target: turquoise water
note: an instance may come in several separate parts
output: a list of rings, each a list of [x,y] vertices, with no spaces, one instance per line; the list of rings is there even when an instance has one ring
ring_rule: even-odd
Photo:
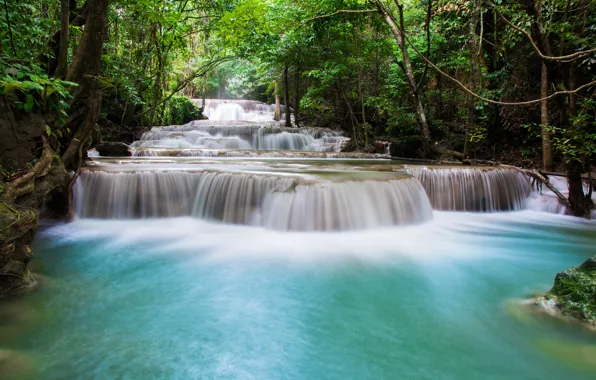
[[[30,379],[45,379],[595,379],[596,365],[580,356],[596,352],[596,334],[522,312],[511,301],[549,288],[556,272],[578,264],[595,253],[596,224],[554,215],[526,212],[485,215],[435,212],[435,221],[417,226],[342,233],[283,233],[251,227],[211,224],[187,218],[137,221],[83,221],[51,227],[38,234],[33,248],[36,254],[34,270],[47,278],[47,284],[38,292],[3,304],[9,323],[0,326],[0,348],[13,350],[28,359]]]

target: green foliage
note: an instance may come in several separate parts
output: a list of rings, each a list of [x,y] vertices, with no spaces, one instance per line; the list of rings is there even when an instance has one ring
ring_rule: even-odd
[[[137,125],[178,124],[200,116],[190,98],[211,97],[254,98],[273,103],[275,87],[283,103],[299,110],[299,119],[305,125],[322,125],[340,128],[364,141],[381,136],[417,145],[420,134],[420,121],[411,86],[404,74],[405,61],[393,35],[384,18],[378,13],[373,0],[197,0],[190,1],[118,0],[109,2],[108,40],[104,43],[101,68],[102,104],[100,123],[107,138],[126,130],[132,135]],[[416,50],[425,54],[440,68],[466,85],[470,84],[469,24],[472,18],[469,3],[450,0],[402,1],[405,28],[408,38],[407,49],[433,140],[446,142],[456,148],[466,137],[481,154],[508,143],[531,153],[540,149],[540,138],[520,126],[538,123],[539,107],[495,107],[477,101],[473,130],[467,130],[467,95],[427,65]],[[70,83],[52,79],[37,58],[48,59],[55,53],[48,43],[59,28],[60,2],[49,0],[6,1],[8,13],[0,16],[0,52],[6,57],[0,79],[1,93],[10,99],[15,108],[24,112],[40,111],[51,115],[58,125],[67,117]],[[540,63],[526,37],[512,28],[506,27],[490,9],[493,5],[483,2],[481,23],[476,30],[483,43],[477,58],[480,65],[479,95],[506,101],[521,101],[535,98],[540,91]],[[596,47],[596,2],[587,2],[584,9],[571,2],[572,12],[563,18],[567,0],[553,0],[543,7],[541,16],[555,54],[568,54]],[[578,111],[567,130],[556,124],[551,127],[554,147],[568,160],[587,161],[595,156],[593,93],[578,94]],[[522,3],[496,0],[496,9],[516,25],[530,32],[532,19]],[[576,61],[577,86],[594,76],[596,60],[593,54]],[[70,26],[70,61],[82,32],[82,27]],[[399,20],[396,3],[380,2]],[[233,61],[217,65],[224,57],[236,57]],[[431,17],[427,20],[427,7],[431,4]],[[286,79],[289,99],[284,99]],[[551,104],[551,114],[556,115],[555,105]]]
[[[194,120],[197,120],[201,118],[201,113],[199,108],[189,99],[185,97],[177,96],[173,96],[169,103],[169,117],[166,121],[167,124],[178,125],[184,124]]]
[[[77,86],[77,84],[54,78],[50,78],[38,68],[23,64],[17,63],[9,66],[4,62],[2,62],[4,68],[0,75],[0,95],[4,96],[15,109],[27,112],[32,112],[36,110],[47,114],[59,124],[63,123],[68,114],[69,105],[68,102],[71,97],[68,88]]]
[[[20,0],[18,1],[3,1],[0,16],[0,50],[6,54],[10,54],[13,58],[24,59],[30,59],[40,55],[48,55],[46,42],[49,36],[56,28],[59,22],[60,2],[49,0]]]

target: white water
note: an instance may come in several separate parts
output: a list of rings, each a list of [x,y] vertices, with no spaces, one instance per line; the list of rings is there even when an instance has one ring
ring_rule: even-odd
[[[211,99],[206,99],[203,113],[210,121],[238,121],[261,122],[274,122],[274,118],[275,106],[271,106],[261,102],[251,100]],[[197,99],[196,101],[200,106],[201,100]]]
[[[385,176],[371,180],[369,175],[359,181],[320,177],[315,175],[303,175],[280,173],[200,171],[188,171],[180,170],[113,172],[95,170],[82,172],[75,186],[74,202],[77,215],[82,218],[98,218],[119,219],[193,216],[197,218],[224,222],[266,226],[270,229],[307,231],[361,229],[382,226],[417,223],[432,219],[432,208],[418,180],[398,175]]]
[[[500,211],[520,210],[525,209],[527,199],[531,189],[529,180],[523,173],[513,169],[487,168],[459,168],[425,167],[408,167],[405,171],[420,180],[430,199],[434,209],[452,211],[487,211],[491,212]]]
[[[142,135],[141,139],[132,144],[133,156],[145,156],[142,150],[153,149],[230,149],[253,150],[281,150],[323,152],[339,152],[349,139],[340,132],[322,128],[288,128],[276,126],[244,124],[232,125],[223,125],[208,123],[192,122],[182,126],[156,127]]]
[[[162,172],[157,165],[136,173],[117,173],[118,169],[107,172],[85,172],[78,183],[77,208],[81,217],[143,218],[193,215],[200,218],[233,223],[256,223],[272,229],[311,230],[357,229],[424,221],[430,219],[429,204],[436,210],[485,212],[514,211],[527,209],[563,214],[567,211],[549,191],[532,191],[528,178],[522,173],[513,169],[478,167],[435,167],[417,166],[341,168],[336,172],[392,170],[414,176],[394,183],[388,178],[372,181],[360,176],[346,180],[327,180],[324,176],[294,173],[292,179],[281,173],[245,173],[205,172],[208,168],[197,166],[188,172]],[[195,121],[179,126],[154,127],[130,146],[134,157],[180,157],[318,159],[375,159],[388,157],[380,154],[340,152],[349,140],[342,132],[321,128],[288,128],[273,120],[274,107],[257,101],[207,99],[204,112],[210,119]],[[566,194],[566,184],[555,177],[552,182]],[[377,142],[382,150],[389,151],[389,142]],[[306,177],[311,183],[299,183],[299,178]],[[99,201],[99,193],[111,195]]]
[[[419,182],[410,177],[398,180],[386,181],[350,181],[334,183],[324,182],[302,184],[283,192],[277,191],[267,197],[264,204],[262,225],[271,229],[286,230],[300,230],[319,231],[360,229],[425,222],[432,219],[432,208]]]

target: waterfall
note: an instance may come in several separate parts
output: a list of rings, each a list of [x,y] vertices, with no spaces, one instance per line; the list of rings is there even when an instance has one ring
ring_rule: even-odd
[[[241,150],[196,149],[176,149],[158,148],[142,149],[132,149],[132,157],[220,157],[249,158],[253,157],[270,158],[325,159],[382,159],[387,157],[383,154],[352,152],[335,152],[313,151],[283,151],[285,150],[273,151]]]
[[[206,99],[203,113],[209,120],[216,121],[230,121],[234,120],[241,121],[266,122],[274,122],[274,113],[275,109],[268,105],[259,101],[239,99]],[[195,100],[200,107],[202,102],[201,100]]]
[[[248,211],[258,206],[268,192],[279,187],[286,189],[295,179],[281,176],[257,175],[252,174],[202,171],[196,172],[174,170],[176,171],[144,171],[126,172],[82,171],[75,187],[74,202],[77,215],[82,218],[147,218],[188,216],[192,215],[205,219],[213,219],[227,222],[246,223]]]
[[[120,219],[189,216],[228,223],[252,224],[280,230],[338,230],[357,229],[413,223],[418,223],[432,219],[432,208],[423,188],[416,179],[397,175],[377,180],[334,180],[311,176],[242,172],[188,171],[148,171],[112,172],[96,170],[83,170],[75,185],[74,204],[77,215],[82,218],[105,218]]]
[[[357,181],[308,183],[300,184],[285,191],[276,191],[265,199],[261,223],[268,228],[282,230],[321,231],[359,229],[384,226],[419,223],[432,220],[432,208],[423,188],[417,180],[412,178],[383,181]]]
[[[287,150],[321,152],[339,152],[349,139],[339,132],[323,128],[288,128],[276,126],[246,125],[210,125],[194,122],[183,126],[155,127],[143,134],[140,140],[134,142],[131,146],[133,156],[147,155],[144,153],[138,154],[139,149],[229,149],[254,150]]]
[[[426,191],[434,209],[452,211],[484,211],[488,212],[518,210],[524,209],[531,190],[530,182],[524,174],[514,169],[492,168],[472,168],[406,167],[405,172],[419,179]]]

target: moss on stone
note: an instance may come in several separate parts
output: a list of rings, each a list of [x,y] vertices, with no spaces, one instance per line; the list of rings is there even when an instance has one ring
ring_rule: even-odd
[[[596,256],[589,259],[581,265],[564,271],[557,274],[553,288],[545,295],[545,299],[555,301],[557,307],[562,314],[596,326]]]

